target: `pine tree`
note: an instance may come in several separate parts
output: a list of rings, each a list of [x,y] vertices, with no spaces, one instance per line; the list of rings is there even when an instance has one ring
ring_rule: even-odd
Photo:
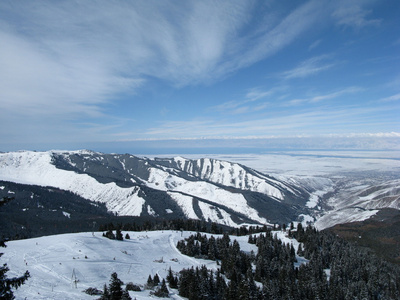
[[[147,281],[147,288],[152,289],[154,286],[154,281],[151,276],[150,274]]]
[[[129,294],[128,290],[124,289],[122,292],[122,295],[121,300],[130,300],[132,299]]]
[[[166,278],[169,284],[170,288],[176,288],[178,287],[178,283],[177,278],[173,275],[171,267],[170,266],[167,277]]]
[[[108,288],[106,284],[105,283],[103,288],[103,292],[102,296],[98,299],[101,300],[107,300],[111,299],[110,296],[110,294]]]
[[[0,268],[0,299],[8,300],[9,299],[14,299],[14,297],[12,289],[14,288],[16,289],[20,287],[30,276],[29,272],[27,270],[24,275],[20,276],[21,277],[8,278],[6,274],[9,270],[7,266],[7,264],[3,264]],[[0,206],[1,206],[9,202],[15,198],[12,198],[6,197],[1,199],[0,202]],[[6,247],[5,241],[0,239],[0,247]],[[4,253],[0,253],[0,258],[3,254]]]
[[[154,295],[158,297],[164,297],[164,298],[169,296],[169,292],[167,287],[166,284],[165,279],[163,279],[160,287],[155,291]]]
[[[115,272],[111,274],[110,285],[109,284],[110,299],[113,300],[120,300],[122,297],[123,292],[122,289],[123,282],[119,279],[116,272]]]
[[[154,277],[153,281],[154,285],[155,286],[156,286],[160,283],[160,279],[157,273]]]
[[[123,236],[121,231],[118,227],[118,229],[116,229],[116,239],[122,241],[123,240]]]

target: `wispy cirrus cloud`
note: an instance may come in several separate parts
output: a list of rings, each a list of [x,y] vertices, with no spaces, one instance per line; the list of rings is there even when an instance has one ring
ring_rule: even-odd
[[[184,121],[179,121],[163,122],[159,126],[153,127],[144,133],[148,137],[163,139],[174,138],[220,138],[224,136],[247,137],[283,136],[288,135],[309,135],[313,136],[321,134],[329,134],[333,133],[344,134],[348,132],[358,133],[360,128],[359,123],[368,123],[378,131],[386,124],[386,120],[379,118],[381,114],[393,109],[389,107],[369,107],[361,108],[357,106],[341,106],[339,107],[329,107],[310,110],[301,110],[296,112],[290,111],[276,115],[253,118],[249,120],[238,120],[234,121],[229,119],[199,119]]]
[[[329,69],[333,67],[338,63],[332,62],[329,55],[321,55],[319,56],[313,57],[302,62],[296,67],[290,70],[283,72],[281,75],[284,79],[303,78],[314,75],[318,73]]]
[[[352,27],[358,29],[368,26],[376,26],[380,24],[383,20],[377,19],[368,18],[372,11],[363,7],[363,1],[359,0],[343,0],[338,2],[338,4],[334,9],[332,13],[333,18],[335,19],[338,25]]]
[[[342,96],[346,94],[351,94],[360,92],[364,90],[363,88],[355,86],[351,87],[349,87],[339,90],[335,92],[319,95],[307,98],[295,99],[293,99],[287,102],[287,105],[297,105],[304,104],[308,103],[308,104],[320,102],[326,100],[333,99]]]
[[[379,99],[380,102],[390,102],[399,101],[400,99],[400,93],[397,93],[397,94],[387,97]]]
[[[177,86],[191,85],[218,80],[241,68],[248,66],[271,55],[289,44],[308,29],[319,17],[318,9],[322,6],[316,1],[310,1],[287,12],[285,17],[274,22],[260,22],[245,35],[240,34],[254,12],[254,5],[249,2],[238,2],[188,1],[183,4],[170,1],[161,3],[155,1],[114,3],[102,0],[95,5],[85,2],[65,2],[56,4],[46,1],[34,4],[28,1],[18,7],[2,1],[0,18],[3,22],[0,32],[3,41],[0,58],[2,66],[0,89],[0,97],[9,104],[6,109],[17,109],[22,102],[31,107],[64,103],[73,111],[99,111],[102,104],[118,93],[134,92],[149,79],[153,77],[168,81]],[[24,81],[24,94],[19,86]]]
[[[321,44],[322,40],[323,39],[319,39],[315,41],[308,47],[308,49],[309,51],[317,47]]]
[[[230,101],[214,106],[210,107],[209,110],[214,110],[228,114],[241,114],[260,111],[268,107],[270,103],[265,101],[273,95],[278,91],[282,89],[282,87],[275,87],[277,88],[272,88],[268,90],[257,88],[253,88],[247,91],[242,100]]]
[[[192,136],[202,132],[206,135],[254,132],[256,136],[265,131],[295,130],[290,118],[303,122],[297,114],[284,114],[283,118],[261,119],[291,108],[283,105],[290,95],[299,95],[288,104],[315,104],[356,92],[350,88],[341,90],[334,86],[327,87],[329,91],[309,97],[290,79],[304,79],[335,68],[338,62],[328,55],[316,55],[285,71],[271,57],[294,44],[316,51],[321,49],[321,37],[328,44],[325,34],[338,32],[334,24],[361,28],[379,23],[368,7],[375,1],[330,1],[310,0],[283,4],[261,1],[156,1],[95,1],[45,1],[36,2],[22,0],[18,2],[0,1],[0,109],[3,114],[0,124],[1,139],[35,139],[62,140],[109,139],[121,133],[128,138],[135,127],[137,136],[164,134],[166,136]],[[203,87],[204,103],[196,93],[196,109],[188,108],[187,102],[199,86]],[[232,91],[228,77],[242,70],[247,73]],[[208,112],[211,104],[221,120],[197,121],[204,119],[201,113]],[[167,121],[155,127],[154,110],[163,121],[173,116],[177,123]],[[281,84],[292,85],[284,92],[269,88]],[[340,40],[349,41],[355,34],[345,31]],[[222,99],[233,99],[225,102],[211,93],[223,91]],[[265,80],[271,73],[281,75],[279,79]],[[287,58],[295,52],[289,49],[281,54]],[[132,116],[137,117],[138,122],[125,121]],[[256,89],[245,90],[252,85],[261,86]],[[211,85],[218,89],[204,92]],[[253,74],[248,68],[256,63]],[[395,96],[384,101],[398,101]],[[183,119],[196,120],[186,124]],[[238,97],[239,90],[246,91]],[[354,86],[359,83],[347,83]]]

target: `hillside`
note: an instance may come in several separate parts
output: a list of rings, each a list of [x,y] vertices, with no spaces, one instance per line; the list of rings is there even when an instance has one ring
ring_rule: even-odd
[[[191,219],[212,222],[231,227],[239,227],[245,224],[287,224],[293,221],[314,222],[316,227],[321,230],[339,224],[362,221],[369,218],[385,208],[400,209],[400,184],[395,165],[392,171],[377,172],[381,165],[371,161],[378,169],[357,172],[353,166],[348,173],[340,167],[341,172],[320,176],[304,175],[267,174],[234,162],[211,158],[189,159],[178,156],[171,158],[153,158],[139,157],[128,154],[107,154],[84,150],[76,151],[57,151],[37,152],[27,151],[0,153],[0,197],[15,197],[14,205],[2,208],[4,228],[14,228],[7,236],[24,235],[23,228],[27,228],[26,219],[33,220],[38,224],[47,220],[59,221],[64,225],[66,220],[73,230],[54,231],[49,233],[73,232],[92,229],[93,218],[106,218],[113,215],[160,219]],[[321,166],[326,158],[313,157]],[[327,159],[330,165],[344,158]],[[38,236],[41,228],[31,229],[37,233],[24,236]],[[74,220],[86,221],[72,224]]]
[[[39,152],[24,152],[0,153],[0,180],[28,185],[47,186],[71,192],[87,200],[104,203],[108,210],[119,215],[164,217],[180,217],[210,221],[229,226],[239,226],[244,223],[270,224],[288,222],[297,219],[299,215],[308,215],[313,213],[322,194],[332,189],[332,183],[329,179],[317,177],[292,178],[284,180],[269,176],[235,163],[210,159],[189,160],[179,157],[171,159],[156,159],[140,158],[130,155],[105,154],[86,151],[64,152],[59,151]],[[16,192],[3,187],[3,193]]]
[[[333,226],[327,230],[333,232],[339,236],[355,243],[360,246],[370,248],[377,254],[394,263],[400,264],[400,210],[387,208],[380,211],[375,215],[370,218],[363,221],[340,224]]]
[[[124,282],[123,288],[130,282],[141,289],[129,292],[132,298],[141,299],[154,299],[153,290],[146,285],[149,277],[169,280],[169,286],[164,288],[172,299],[220,299],[233,300],[261,298],[305,300],[318,298],[323,299],[397,299],[400,285],[400,268],[379,259],[375,255],[326,232],[319,232],[310,226],[305,229],[299,224],[296,229],[284,231],[266,231],[248,236],[211,235],[197,232],[169,231],[123,232],[131,237],[122,241],[108,239],[98,232],[59,235],[9,242],[2,259],[11,269],[9,276],[19,275],[28,270],[32,276],[16,292],[17,299],[91,299],[95,298],[82,292],[88,288],[103,289],[104,284],[108,284],[113,273]]]
[[[31,276],[25,285],[15,292],[17,299],[75,299],[95,299],[91,296],[87,295],[81,291],[89,287],[95,287],[102,290],[104,284],[109,282],[111,273],[117,272],[120,279],[125,283],[132,282],[142,286],[146,283],[148,276],[158,274],[161,278],[165,278],[170,267],[173,271],[178,272],[184,268],[205,264],[208,268],[216,270],[217,266],[216,262],[192,258],[182,254],[176,249],[176,245],[179,240],[189,236],[191,232],[155,231],[147,232],[129,232],[130,240],[119,241],[103,238],[101,232],[96,232],[94,237],[91,232],[59,235],[9,242],[1,261],[8,264],[13,274],[19,274],[29,270]],[[241,248],[247,251],[256,250],[255,246],[247,244],[247,237],[239,237]],[[155,299],[149,296],[149,291],[131,293],[131,297],[139,299]],[[73,273],[79,281],[75,288]],[[176,295],[171,299],[182,299]]]

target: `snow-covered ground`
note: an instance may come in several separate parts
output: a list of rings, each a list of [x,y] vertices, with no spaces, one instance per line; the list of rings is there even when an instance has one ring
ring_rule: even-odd
[[[197,259],[183,255],[175,248],[178,241],[195,233],[193,232],[159,231],[150,231],[148,232],[129,232],[130,240],[119,241],[106,239],[100,232],[91,233],[91,232],[50,236],[24,240],[13,241],[7,242],[7,248],[0,248],[0,251],[5,253],[1,259],[1,263],[7,263],[9,268],[8,277],[21,276],[27,269],[32,275],[25,284],[15,291],[16,299],[95,299],[96,297],[88,295],[82,292],[85,288],[94,287],[102,290],[105,283],[109,284],[111,273],[117,272],[118,276],[125,284],[129,282],[143,286],[147,281],[148,276],[158,274],[160,278],[166,278],[170,266],[173,272],[178,272],[184,268],[206,264],[207,268],[216,270],[217,265],[214,261]],[[256,246],[247,243],[248,236],[235,237],[240,244],[242,250],[248,252],[257,250]],[[132,299],[155,299],[149,295],[149,289],[139,292],[130,292]],[[183,299],[173,290],[171,299]],[[75,277],[78,281],[75,287]],[[128,232],[123,232],[124,236]]]

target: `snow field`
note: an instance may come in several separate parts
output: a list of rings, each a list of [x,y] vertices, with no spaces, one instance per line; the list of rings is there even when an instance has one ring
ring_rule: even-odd
[[[166,278],[169,268],[174,272],[178,272],[184,268],[206,265],[208,269],[217,270],[217,263],[210,260],[196,259],[182,254],[175,248],[178,241],[196,233],[193,232],[158,231],[151,231],[147,232],[123,232],[123,234],[129,233],[131,239],[122,241],[112,240],[103,237],[101,232],[91,232],[57,235],[24,240],[13,241],[7,242],[7,248],[1,249],[4,254],[1,260],[2,263],[7,263],[10,270],[7,274],[9,277],[18,276],[28,270],[31,276],[25,284],[15,291],[16,299],[93,299],[95,298],[82,292],[85,288],[94,287],[101,290],[106,282],[108,286],[111,274],[116,271],[118,276],[125,284],[129,282],[143,286],[147,281],[148,276],[158,274],[161,279]],[[230,235],[231,242],[236,239],[239,243],[241,250],[247,253],[253,252],[257,254],[257,246],[248,243],[248,236],[235,237]],[[132,299],[155,299],[149,293],[149,289],[139,292],[130,292]],[[284,232],[276,231],[277,237],[285,243],[292,243],[297,251],[298,241],[287,238]],[[171,299],[182,299],[175,290],[171,290]],[[306,262],[301,257],[298,264]],[[217,238],[222,235],[213,235]],[[213,234],[205,234],[209,237]]]
[[[182,232],[166,231],[156,231],[152,232],[128,232],[132,239],[122,241],[110,240],[102,236],[102,232],[95,232],[94,237],[91,232],[74,234],[67,234],[8,242],[3,255],[1,262],[7,264],[11,270],[7,276],[17,276],[28,270],[31,275],[25,285],[14,292],[17,299],[75,299],[95,299],[81,291],[89,287],[94,287],[102,290],[104,283],[109,284],[110,275],[115,271],[124,283],[132,282],[143,286],[147,281],[149,275],[159,274],[160,278],[165,278],[170,267],[175,273],[183,269],[204,264],[211,269],[216,269],[216,263],[212,261],[196,259],[183,255],[174,247],[178,241],[190,235],[190,232]],[[151,299],[148,290],[140,292],[131,292],[132,299]],[[78,281],[76,289],[74,282],[75,275]],[[181,299],[174,295],[171,299]]]

